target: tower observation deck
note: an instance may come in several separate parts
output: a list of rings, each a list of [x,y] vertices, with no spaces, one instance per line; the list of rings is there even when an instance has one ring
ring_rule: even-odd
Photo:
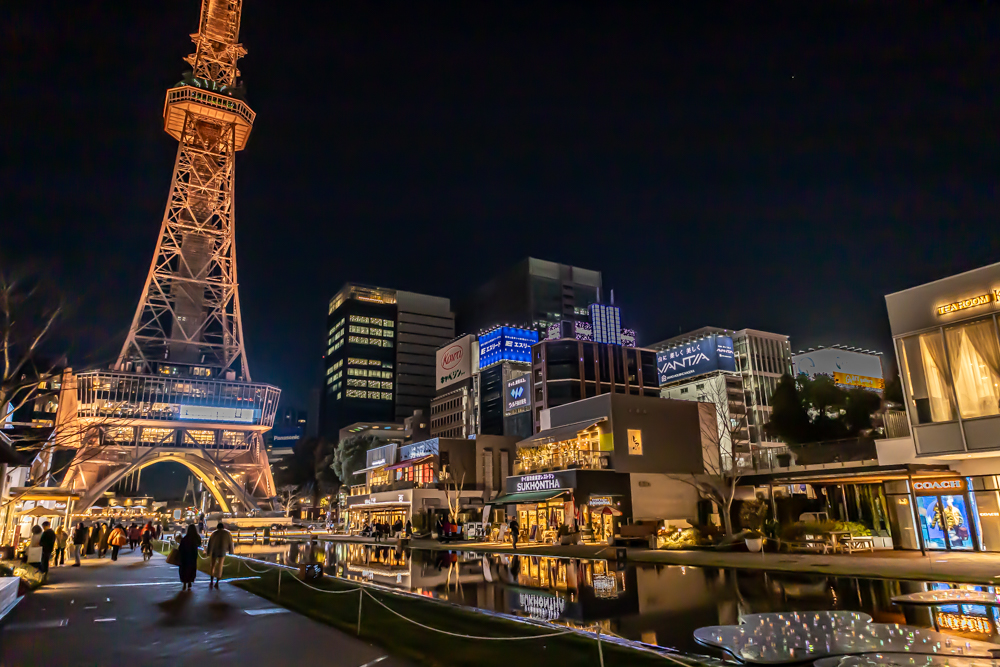
[[[75,417],[84,435],[62,484],[83,492],[83,510],[116,483],[154,463],[170,459],[186,465],[207,486],[223,510],[254,509],[277,495],[261,437],[273,424],[280,390],[272,386],[252,383],[245,351],[238,288],[233,209],[235,154],[246,146],[256,115],[243,99],[237,62],[246,52],[239,40],[242,0],[202,0],[199,31],[191,36],[196,50],[184,60],[193,68],[182,81],[167,91],[163,114],[164,130],[179,142],[170,191],[153,259],[128,335],[112,370],[79,373],[69,397],[64,389],[62,400],[76,401]]]

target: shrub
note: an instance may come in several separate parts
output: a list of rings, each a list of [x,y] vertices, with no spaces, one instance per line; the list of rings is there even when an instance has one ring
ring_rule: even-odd
[[[862,523],[855,522],[827,521],[825,522],[798,522],[783,526],[781,530],[781,539],[788,541],[796,541],[806,535],[818,535],[838,531],[848,531],[856,536],[867,536],[871,535],[870,529]]]

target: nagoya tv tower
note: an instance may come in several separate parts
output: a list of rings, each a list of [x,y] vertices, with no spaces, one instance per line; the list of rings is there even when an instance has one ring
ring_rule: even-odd
[[[152,263],[129,333],[113,370],[82,373],[77,376],[77,418],[87,432],[63,483],[85,493],[77,510],[85,510],[109,488],[135,483],[143,467],[169,460],[185,465],[202,481],[225,512],[238,505],[252,510],[276,494],[261,435],[273,425],[280,389],[251,382],[241,323],[234,234],[234,176],[236,152],[244,149],[256,115],[242,98],[237,62],[246,52],[238,40],[242,0],[202,0],[199,30],[192,37],[196,51],[185,59],[193,70],[167,92],[164,110],[164,130],[179,142],[170,191]]]

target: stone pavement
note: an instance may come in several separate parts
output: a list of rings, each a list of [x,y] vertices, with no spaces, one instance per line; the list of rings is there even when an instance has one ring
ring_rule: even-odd
[[[335,665],[339,667],[401,667],[409,663],[386,655],[385,651],[223,582],[219,590],[208,588],[208,577],[199,572],[192,592],[181,593],[177,570],[157,554],[146,564],[137,551],[133,554],[126,551],[114,564],[109,559],[85,559],[82,567],[51,568],[48,585],[27,596],[0,625],[0,667],[19,665],[238,665],[242,667],[286,665]]]

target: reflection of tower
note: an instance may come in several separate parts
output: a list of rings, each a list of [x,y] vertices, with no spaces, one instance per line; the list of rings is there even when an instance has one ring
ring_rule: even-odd
[[[194,476],[189,475],[187,479],[187,484],[182,499],[182,504],[186,503],[189,495],[191,498],[191,506],[197,505],[197,497],[194,484]]]
[[[244,347],[237,279],[233,205],[235,153],[244,148],[256,116],[244,100],[236,61],[246,53],[238,40],[242,0],[203,0],[198,32],[192,36],[196,51],[185,59],[193,69],[167,93],[164,109],[164,130],[179,141],[170,192],[152,262],[132,324],[113,371],[84,372],[78,376],[79,420],[91,428],[62,484],[86,492],[77,509],[85,509],[122,476],[165,459],[180,462],[195,474],[226,511],[234,502],[250,510],[276,493],[261,435],[272,426],[280,391],[273,386],[251,383]]]

